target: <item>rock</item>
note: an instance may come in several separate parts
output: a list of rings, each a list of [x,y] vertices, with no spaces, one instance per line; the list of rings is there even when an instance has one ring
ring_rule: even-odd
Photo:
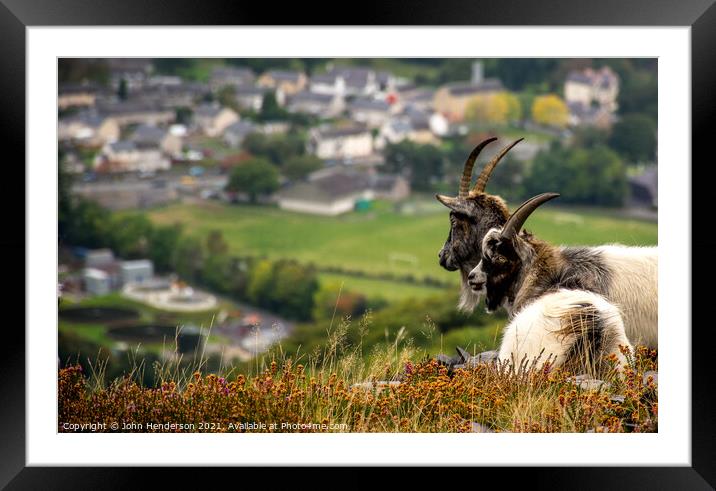
[[[585,374],[569,377],[566,380],[573,383],[579,387],[584,390],[593,390],[608,389],[610,386],[610,384],[604,381],[597,379],[593,378],[589,375]]]
[[[472,427],[471,428],[471,432],[474,433],[496,433],[492,429],[487,426],[480,423],[475,422],[471,422]]]
[[[648,371],[644,373],[643,378],[643,383],[646,385],[648,383],[648,379],[651,377],[653,381],[654,385],[658,385],[658,372],[656,371]]]
[[[615,395],[610,398],[611,401],[616,403],[623,404],[625,400],[625,396],[623,395]]]

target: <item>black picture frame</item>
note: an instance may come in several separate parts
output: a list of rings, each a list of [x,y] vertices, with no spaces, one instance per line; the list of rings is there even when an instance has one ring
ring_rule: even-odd
[[[693,272],[691,289],[693,315],[712,293],[708,280],[716,271],[712,257],[716,241],[704,228],[713,193],[706,173],[713,160],[710,134],[716,109],[716,11],[713,0],[609,0],[598,2],[582,0],[519,1],[515,0],[416,2],[363,4],[353,13],[318,23],[314,13],[323,10],[317,5],[281,5],[257,2],[175,0],[171,2],[84,0],[0,0],[0,125],[3,143],[19,161],[25,154],[25,96],[26,26],[138,25],[292,25],[299,19],[310,25],[346,25],[349,16],[351,25],[438,25],[455,26],[526,25],[537,26],[691,26],[692,109],[692,161],[700,163],[692,166],[692,258]],[[552,488],[605,489],[712,489],[716,482],[716,435],[714,427],[711,326],[705,322],[698,328],[691,329],[692,349],[692,467],[530,468],[508,470],[510,485],[517,479]],[[136,486],[138,469],[110,468],[26,467],[25,436],[25,337],[20,329],[5,328],[7,347],[0,372],[0,422],[1,434],[0,485],[12,489],[100,489]],[[12,218],[8,218],[0,243],[2,257],[25,257],[25,219],[17,216],[18,228],[10,227]],[[4,210],[15,211],[19,199],[24,203],[24,190],[15,185],[13,191],[3,191]],[[162,479],[181,478],[186,485],[196,473],[175,469],[162,471]],[[480,474],[459,478],[486,484],[487,475],[505,472],[500,468],[479,470]],[[20,261],[10,261],[5,273],[12,278],[20,277]],[[4,178],[24,180],[24,168],[17,164]],[[692,325],[697,326],[697,315],[692,316]]]

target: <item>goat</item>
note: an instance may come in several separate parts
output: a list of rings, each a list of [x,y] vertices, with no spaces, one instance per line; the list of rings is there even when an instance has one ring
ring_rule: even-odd
[[[479,302],[481,296],[468,287],[467,276],[478,263],[481,255],[481,246],[485,233],[492,228],[504,225],[509,215],[508,209],[503,199],[498,196],[487,194],[485,188],[492,172],[501,159],[522,139],[519,139],[503,148],[487,163],[478,177],[475,186],[470,190],[473,166],[480,153],[489,143],[494,142],[497,138],[489,138],[477,145],[470,154],[465,162],[457,198],[436,194],[437,200],[450,209],[450,229],[448,237],[438,255],[440,265],[449,271],[460,270],[462,278],[461,296],[459,306],[461,310],[472,311]]]
[[[498,355],[500,359],[521,357],[538,358],[542,347],[559,365],[570,359],[580,358],[575,352],[585,352],[587,345],[603,354],[614,354],[623,362],[623,356],[618,348],[620,344],[630,348],[637,343],[656,349],[658,340],[657,251],[656,247],[628,247],[616,245],[596,247],[556,247],[538,239],[526,231],[519,233],[527,218],[542,204],[559,196],[555,193],[544,193],[525,202],[514,212],[503,226],[490,229],[483,238],[481,262],[468,274],[468,284],[477,293],[486,292],[486,309],[491,312],[500,306],[505,307],[510,317]]]

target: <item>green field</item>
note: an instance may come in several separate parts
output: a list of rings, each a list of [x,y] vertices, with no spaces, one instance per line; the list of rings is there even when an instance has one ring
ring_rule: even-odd
[[[443,270],[438,263],[437,254],[448,234],[448,211],[437,202],[421,202],[417,212],[410,214],[397,213],[388,203],[377,203],[372,211],[344,215],[339,217],[323,217],[289,212],[266,206],[232,206],[208,202],[199,205],[174,205],[147,212],[154,222],[163,224],[182,223],[187,234],[203,237],[212,229],[220,230],[229,244],[232,254],[264,256],[271,258],[294,258],[304,263],[313,263],[321,267],[330,266],[376,274],[411,275],[417,278],[429,277],[458,284],[458,275]],[[590,245],[616,242],[631,245],[654,245],[657,241],[657,224],[621,218],[604,211],[563,208],[549,205],[533,214],[528,223],[528,229],[544,239],[557,244]]]

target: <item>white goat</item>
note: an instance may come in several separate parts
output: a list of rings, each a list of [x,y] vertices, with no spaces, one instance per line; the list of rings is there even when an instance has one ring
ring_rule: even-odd
[[[519,233],[525,221],[537,207],[559,195],[555,193],[545,193],[528,200],[513,213],[503,227],[490,229],[482,240],[482,260],[468,275],[468,284],[477,294],[485,291],[488,312],[504,305],[510,317],[499,352],[499,358],[520,362],[524,359],[551,358],[557,366],[571,360],[585,361],[585,357],[595,360],[603,355],[614,354],[624,363],[619,347],[640,344],[656,349],[658,340],[657,251],[655,247],[638,248],[614,245],[598,247],[556,247],[539,240],[529,233]]]

